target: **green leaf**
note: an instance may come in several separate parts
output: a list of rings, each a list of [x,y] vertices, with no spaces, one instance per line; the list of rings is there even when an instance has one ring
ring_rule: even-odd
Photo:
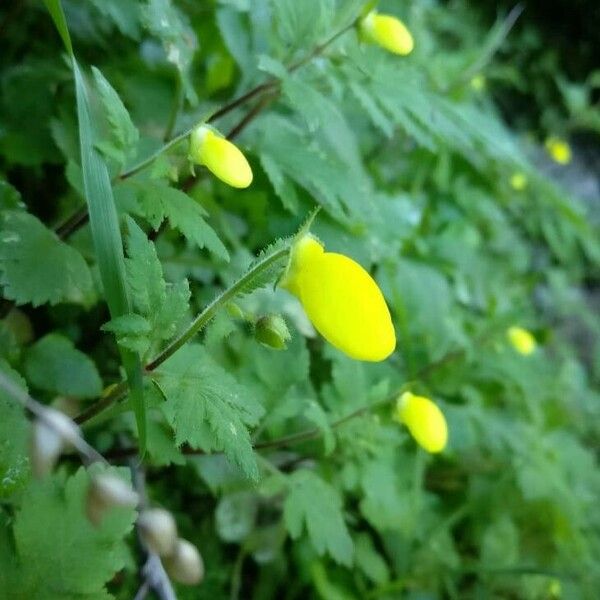
[[[131,312],[125,281],[125,268],[122,239],[108,171],[105,163],[95,148],[96,136],[93,127],[90,105],[84,80],[77,62],[73,56],[72,63],[75,83],[82,171],[86,201],[88,205],[90,225],[104,291],[112,318]],[[145,452],[146,422],[143,386],[142,366],[139,356],[123,348],[121,354],[129,385],[131,405],[136,417],[141,455]]]
[[[187,443],[196,448],[201,448],[206,451],[223,451],[229,459],[240,467],[247,476],[253,479],[258,479],[258,470],[247,426],[256,425],[263,413],[261,405],[227,372],[218,365],[214,361],[200,345],[188,345],[177,352],[158,369],[153,377],[167,400],[163,409],[174,430],[177,444]]]
[[[179,325],[189,309],[190,290],[187,279],[173,285],[168,285],[163,278],[162,266],[158,258],[154,244],[149,240],[134,220],[128,217],[128,256],[126,260],[127,280],[134,306],[138,314],[122,315],[104,325],[103,329],[116,333],[119,344],[124,347],[144,354],[154,341],[168,339],[175,334]]]
[[[302,469],[292,474],[289,479],[289,492],[284,503],[284,520],[288,531],[293,539],[299,538],[305,525],[312,544],[319,555],[327,553],[338,563],[348,566],[352,564],[353,559],[354,547],[343,517],[341,500],[336,489],[310,470]]]
[[[0,446],[0,499],[14,493],[25,485],[29,475],[29,422],[22,406],[0,389],[0,437],[1,441]],[[4,360],[0,358],[0,376],[5,377],[23,390],[27,389],[24,381],[17,372],[10,368]]]
[[[75,348],[71,340],[55,333],[51,333],[37,341],[27,352],[24,365],[26,375],[31,384],[39,389],[76,398],[90,398],[101,395],[102,383],[96,367],[92,360],[82,352]]]
[[[183,192],[169,186],[165,182],[155,181],[143,183],[139,182],[131,183],[128,188],[133,190],[142,214],[156,231],[159,228],[164,219],[168,219],[171,226],[181,232],[184,237],[200,248],[206,248],[223,260],[230,260],[227,250],[215,232],[205,221],[206,213],[200,204]]]
[[[306,409],[304,412],[304,416],[312,422],[322,431],[325,453],[326,455],[330,455],[335,447],[335,437],[329,423],[327,414],[323,409],[320,404],[314,400],[310,400]]]
[[[61,241],[56,234],[47,228],[35,217],[24,212],[6,211],[0,215],[1,228],[0,233],[0,284],[4,286],[4,297],[15,301],[18,305],[30,303],[36,306],[47,303],[56,304],[60,302],[89,303],[93,295],[93,285],[90,271],[85,261],[78,251]]]
[[[167,61],[175,66],[181,78],[187,99],[193,104],[197,104],[197,96],[190,77],[190,71],[198,45],[196,35],[187,18],[170,0],[149,0],[143,8],[143,16],[145,24],[150,33],[162,41]]]
[[[133,509],[117,508],[107,513],[98,528],[93,527],[84,515],[89,476],[83,467],[74,475],[67,478],[63,472],[49,476],[42,481],[31,483],[23,496],[21,506],[15,518],[14,534],[18,566],[18,576],[14,578],[18,586],[15,590],[3,590],[7,597],[15,599],[38,598],[42,600],[75,600],[85,598],[91,600],[110,599],[105,585],[128,562],[129,550],[123,538],[132,530],[135,514]],[[127,474],[125,469],[110,469],[115,474]]]
[[[121,164],[124,164],[126,158],[134,152],[137,143],[139,139],[139,132],[131,120],[128,112],[117,93],[100,71],[96,67],[91,67],[94,77],[106,114],[108,122],[110,126],[114,145],[117,151],[122,153],[122,157]]]
[[[52,18],[65,47],[65,48],[70,55],[73,55],[73,50],[69,32],[60,0],[44,0],[44,3]]]

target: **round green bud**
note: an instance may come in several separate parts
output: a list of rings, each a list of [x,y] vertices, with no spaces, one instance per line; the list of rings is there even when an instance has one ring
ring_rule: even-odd
[[[284,319],[278,315],[266,315],[257,320],[255,327],[255,336],[258,341],[264,345],[278,350],[285,349],[291,336]]]

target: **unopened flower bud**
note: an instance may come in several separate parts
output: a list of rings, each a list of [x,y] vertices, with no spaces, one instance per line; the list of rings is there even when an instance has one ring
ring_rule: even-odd
[[[163,509],[157,508],[144,510],[140,515],[137,522],[138,529],[143,540],[150,550],[160,556],[164,556],[171,555],[175,551],[177,539],[177,529],[175,521],[171,513]]]
[[[288,341],[292,338],[285,321],[280,315],[267,315],[262,317],[256,322],[255,331],[255,338],[264,345],[278,350],[286,348]]]
[[[512,188],[516,191],[522,191],[526,188],[528,183],[527,178],[523,172],[517,172],[512,174],[510,178],[510,184]]]
[[[119,477],[109,474],[101,474],[93,477],[88,490],[86,505],[86,513],[89,520],[96,526],[100,523],[106,511],[113,507],[128,507],[132,508],[138,505],[139,499],[138,494],[133,490],[129,484]]]
[[[33,474],[37,477],[43,477],[52,470],[59,456],[65,448],[72,444],[79,437],[79,431],[74,422],[61,412],[51,408],[46,408],[43,415],[36,420],[33,426],[30,444],[30,456]]]
[[[391,15],[379,14],[375,11],[371,11],[360,22],[360,31],[364,38],[374,43],[395,54],[402,55],[407,55],[411,53],[414,47],[414,41],[411,33],[401,20]]]
[[[569,143],[565,140],[551,135],[545,142],[545,147],[548,153],[554,161],[561,165],[565,165],[571,162],[572,156],[572,152]]]
[[[430,453],[439,453],[445,448],[448,438],[448,429],[446,420],[442,412],[436,404],[429,398],[415,395],[409,392],[405,392],[398,398],[394,415],[394,419],[406,425],[411,434],[420,446]]]
[[[229,185],[236,188],[246,188],[252,183],[253,175],[250,165],[242,152],[232,143],[219,135],[211,128],[204,124],[194,129],[190,137],[190,159],[195,163],[203,165],[217,177]]]
[[[513,326],[507,330],[507,336],[514,349],[519,353],[526,356],[533,353],[537,346],[534,336],[527,330],[521,327]]]
[[[176,581],[185,585],[196,585],[203,579],[204,573],[204,566],[203,561],[199,552],[195,546],[186,540],[182,539],[178,539],[173,553],[165,558],[163,562],[168,574]]]

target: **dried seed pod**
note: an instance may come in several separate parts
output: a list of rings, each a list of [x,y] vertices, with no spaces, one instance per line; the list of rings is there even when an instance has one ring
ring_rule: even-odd
[[[160,556],[172,555],[175,550],[177,541],[177,529],[175,521],[171,513],[163,509],[157,508],[143,510],[138,519],[137,524],[141,537],[149,549]]]
[[[37,477],[43,477],[51,471],[62,451],[76,440],[79,436],[79,430],[72,420],[56,409],[46,408],[43,414],[34,422],[30,443],[30,457],[33,474]]]
[[[173,553],[169,556],[165,558],[163,562],[168,573],[174,580],[185,585],[196,585],[203,579],[204,573],[204,566],[203,561],[199,552],[195,546],[186,540],[182,539],[178,539]]]
[[[88,490],[86,505],[86,513],[89,520],[95,525],[99,525],[106,511],[113,507],[136,507],[139,501],[139,497],[129,484],[122,479],[116,476],[108,474],[101,474],[93,477]]]

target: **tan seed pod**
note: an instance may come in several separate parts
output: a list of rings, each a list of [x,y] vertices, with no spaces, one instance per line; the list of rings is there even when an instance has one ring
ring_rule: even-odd
[[[108,474],[101,474],[93,477],[89,487],[86,502],[86,513],[89,520],[96,526],[100,523],[106,511],[113,507],[136,507],[139,501],[139,496],[131,487],[127,482],[116,476]]]
[[[178,539],[173,553],[164,559],[164,565],[169,575],[176,581],[185,585],[195,585],[201,582],[204,576],[204,565],[200,554],[196,547],[188,541],[183,539]]]
[[[79,430],[72,420],[56,409],[46,408],[42,416],[34,422],[30,442],[30,457],[33,474],[37,477],[42,477],[51,472],[61,452],[79,438]]]
[[[175,521],[171,513],[166,510],[157,508],[143,510],[138,519],[137,523],[140,534],[144,542],[151,551],[161,556],[166,556],[174,553],[177,541],[177,529]]]

